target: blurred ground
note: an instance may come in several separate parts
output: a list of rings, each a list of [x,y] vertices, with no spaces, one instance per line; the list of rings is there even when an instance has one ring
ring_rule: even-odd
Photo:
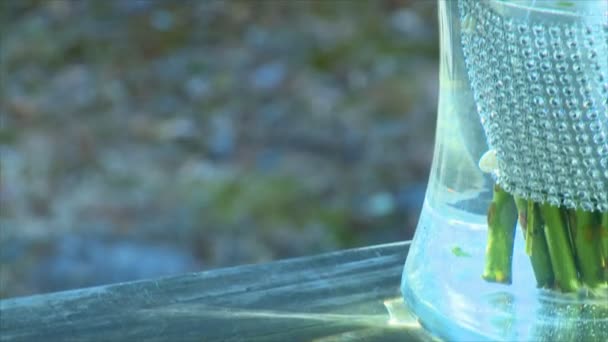
[[[422,203],[432,152],[437,84],[437,33],[434,0],[404,1],[166,1],[4,0],[0,2],[1,121],[0,132],[0,298],[318,253],[342,248],[410,239]]]

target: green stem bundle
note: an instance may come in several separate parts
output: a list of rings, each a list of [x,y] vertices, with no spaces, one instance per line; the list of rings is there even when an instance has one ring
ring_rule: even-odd
[[[494,188],[493,199],[488,212],[488,237],[483,278],[491,282],[511,284],[512,258],[515,228],[518,219],[525,239],[525,250],[529,257],[537,283],[537,287],[556,289],[566,292],[574,292],[584,286],[593,289],[604,284],[608,285],[608,213],[591,212],[580,209],[569,210],[546,203],[539,203],[512,196],[497,185]]]

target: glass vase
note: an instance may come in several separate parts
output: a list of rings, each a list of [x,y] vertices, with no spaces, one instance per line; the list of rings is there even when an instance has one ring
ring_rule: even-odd
[[[476,341],[491,340],[608,341],[608,205],[608,103],[608,0],[559,1],[549,0],[439,0],[440,44],[440,92],[434,157],[424,205],[403,272],[402,291],[405,300],[426,329],[446,340]]]

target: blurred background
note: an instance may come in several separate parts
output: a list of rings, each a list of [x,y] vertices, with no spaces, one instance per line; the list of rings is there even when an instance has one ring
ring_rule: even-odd
[[[220,1],[58,0],[4,0],[0,2],[1,123],[0,128],[0,298],[18,296],[307,255],[353,247],[411,239],[422,203],[432,155],[437,95],[438,40],[435,0]]]

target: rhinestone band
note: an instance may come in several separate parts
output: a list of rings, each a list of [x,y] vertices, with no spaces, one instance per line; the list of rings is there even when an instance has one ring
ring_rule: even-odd
[[[524,198],[570,208],[608,211],[608,24],[606,20],[590,21],[561,18],[558,14],[529,16],[506,15],[492,5],[497,1],[461,0],[459,4],[463,51],[468,74],[478,112],[490,147],[496,151],[498,164],[497,181],[506,191]]]

